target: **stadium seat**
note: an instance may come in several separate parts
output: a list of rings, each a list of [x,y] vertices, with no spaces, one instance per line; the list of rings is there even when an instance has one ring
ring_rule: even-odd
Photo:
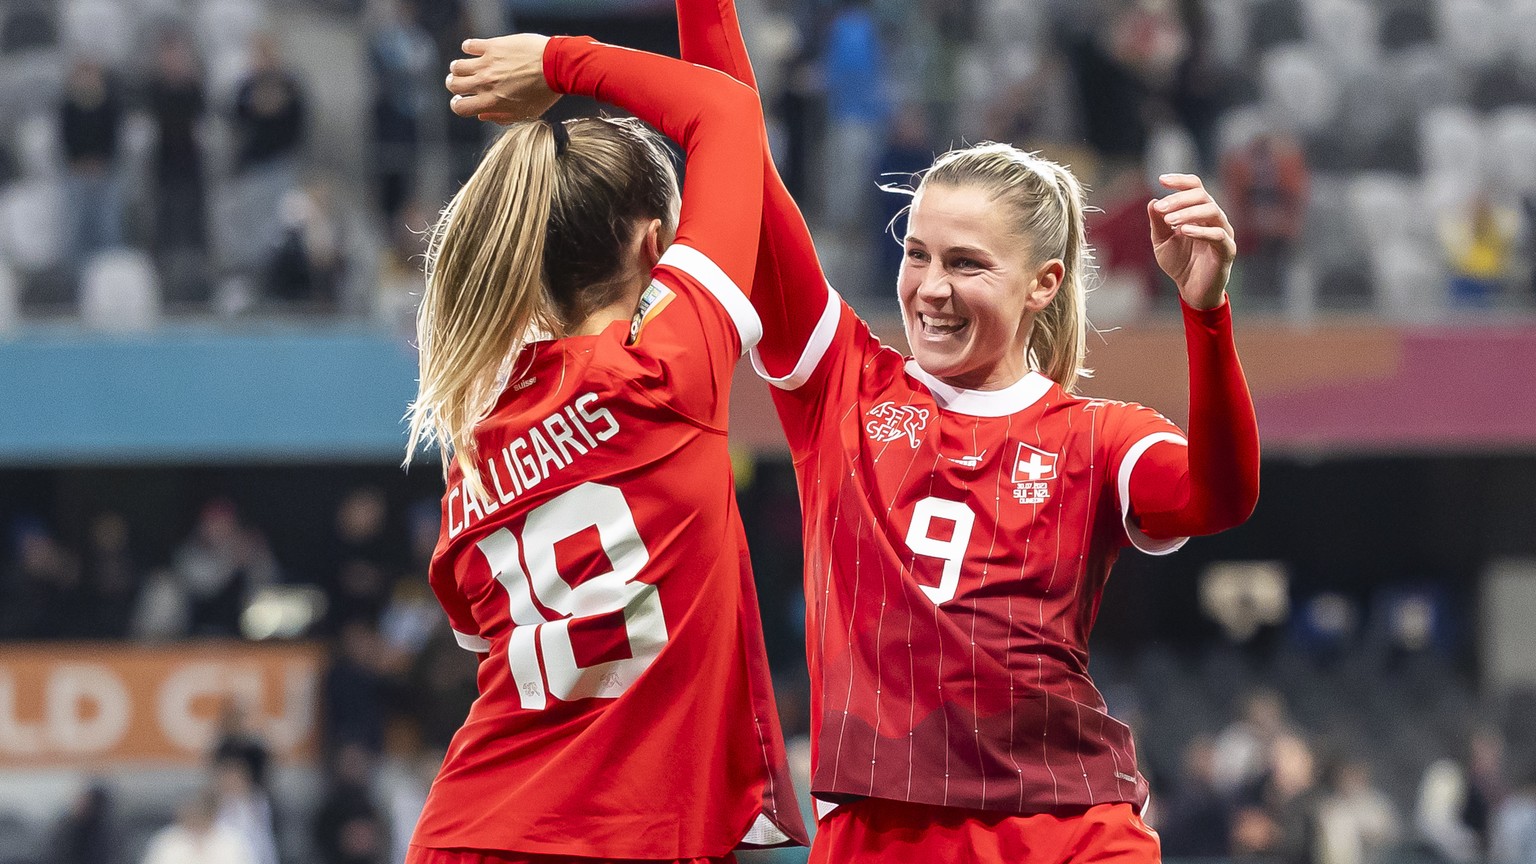
[[[1376,288],[1376,308],[1386,317],[1409,322],[1432,321],[1445,305],[1446,289],[1446,274],[1435,247],[1413,239],[1401,238],[1373,249],[1371,256]]]
[[[1473,189],[1479,184],[1482,174],[1484,133],[1479,118],[1467,108],[1460,106],[1446,106],[1429,111],[1421,116],[1419,121],[1421,165],[1425,175],[1462,178]]]
[[[1466,97],[1466,81],[1445,58],[1443,49],[1436,45],[1426,44],[1404,49],[1389,56],[1386,61],[1391,73],[1391,99],[1400,100],[1415,112],[1423,112],[1440,106],[1462,102]]]
[[[148,254],[135,250],[120,248],[100,252],[86,264],[80,291],[81,322],[87,327],[103,331],[130,332],[148,330],[159,321],[161,303],[157,276]]]
[[[20,287],[16,275],[5,262],[0,261],[0,334],[4,334],[15,329],[20,322]]]
[[[1536,193],[1536,108],[1522,107],[1510,107],[1497,112],[1487,122],[1487,151],[1485,155],[1489,183],[1492,188],[1512,193]]]
[[[135,48],[134,37],[136,30],[131,22],[129,12],[122,4],[113,0],[69,0],[62,6],[61,17],[62,42],[66,52],[91,57],[107,66],[120,68],[127,64]]]
[[[205,58],[217,58],[233,53],[244,54],[254,36],[271,23],[266,5],[256,0],[203,0],[196,4],[194,27],[199,45]]]
[[[25,115],[14,127],[13,149],[20,173],[23,177],[58,177],[63,169],[63,151],[58,120],[54,114],[34,110]]]
[[[1485,0],[1440,0],[1437,11],[1438,32],[1448,60],[1464,68],[1485,66],[1494,62],[1505,52],[1511,39],[1498,6]]]
[[[1306,46],[1293,45],[1272,49],[1261,59],[1261,71],[1263,100],[1272,117],[1291,121],[1302,132],[1311,133],[1323,128],[1336,118],[1341,102],[1337,76],[1325,55]]]
[[[1359,228],[1369,248],[1374,248],[1401,240],[1409,239],[1422,232],[1416,230],[1415,217],[1420,211],[1420,197],[1414,183],[1401,176],[1373,172],[1359,174],[1349,181],[1349,206],[1352,219]]]
[[[1508,8],[1508,26],[1513,35],[1512,54],[1515,61],[1522,70],[1529,75],[1536,72],[1536,0],[1515,0]]]
[[[1378,11],[1361,0],[1324,0],[1307,4],[1305,17],[1309,43],[1319,47],[1343,67],[1374,66],[1380,61],[1380,23]]]
[[[67,231],[64,192],[60,182],[52,179],[34,178],[19,182],[0,192],[0,246],[16,269],[24,274],[40,273],[58,265],[64,253],[65,237]]]

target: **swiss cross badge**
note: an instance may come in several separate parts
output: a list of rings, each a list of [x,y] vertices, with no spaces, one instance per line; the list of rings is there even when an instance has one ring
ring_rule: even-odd
[[[1015,485],[1013,497],[1021,503],[1035,505],[1044,503],[1050,496],[1050,481],[1057,477],[1056,465],[1058,456],[1020,442],[1014,464],[1012,481]]]

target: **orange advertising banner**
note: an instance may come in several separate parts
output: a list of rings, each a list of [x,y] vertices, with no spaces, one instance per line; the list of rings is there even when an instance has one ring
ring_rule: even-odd
[[[264,739],[277,761],[309,761],[315,753],[320,715],[320,683],[325,653],[316,645],[191,642],[160,646],[131,646],[115,643],[0,645],[0,768],[99,768],[121,763],[148,763],[167,767],[195,765],[204,761],[217,739],[220,715],[231,699],[245,708],[249,727]]]

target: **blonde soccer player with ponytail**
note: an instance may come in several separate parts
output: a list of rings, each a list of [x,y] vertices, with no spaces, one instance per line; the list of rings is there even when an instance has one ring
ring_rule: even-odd
[[[1140,820],[1148,795],[1128,728],[1111,716],[1087,672],[1089,636],[1112,563],[1128,545],[1159,556],[1177,550],[1189,535],[1216,533],[1245,521],[1258,500],[1259,443],[1253,406],[1236,354],[1225,288],[1236,249],[1231,224],[1196,176],[1165,175],[1169,195],[1148,205],[1150,239],[1161,267],[1178,285],[1189,354],[1189,434],[1149,408],[1076,395],[1086,358],[1086,288],[1092,269],[1081,185],[1065,166],[1005,144],[984,144],[942,154],[914,188],[896,294],[911,356],[885,346],[825,282],[803,221],[769,164],[755,303],[766,329],[751,359],[769,384],[794,457],[804,522],[808,657],[812,684],[813,792],[821,816],[813,863],[951,861],[1020,864],[1158,861],[1158,837]],[[731,0],[678,0],[683,57],[753,82]]]
[[[716,71],[586,40],[524,35],[468,41],[447,82],[457,112],[511,123],[443,213],[432,234],[419,327],[420,391],[411,411],[411,451],[427,440],[441,445],[447,473],[442,529],[429,577],[461,645],[479,655],[479,696],[451,745],[413,836],[409,864],[552,864],[579,861],[728,862],[735,848],[805,841],[787,774],[726,445],[726,417],[732,369],[762,331],[748,296],[758,249],[764,165],[760,114],[752,91]],[[687,178],[679,203],[678,182],[663,144],[640,123],[592,118],[552,125],[536,118],[557,93],[583,94],[627,108],[682,144]]]

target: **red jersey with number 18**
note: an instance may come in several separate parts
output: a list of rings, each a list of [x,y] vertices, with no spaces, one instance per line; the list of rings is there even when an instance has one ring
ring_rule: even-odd
[[[1153,541],[1137,531],[1126,500],[1130,475],[1141,456],[1155,444],[1185,445],[1179,428],[1149,408],[1071,396],[1034,371],[1003,391],[967,391],[948,386],[879,341],[835,293],[827,291],[825,309],[791,375],[769,381],[795,460],[805,522],[808,657],[811,666],[815,757],[812,793],[829,802],[867,796],[956,807],[1030,813],[1116,802],[1144,803],[1148,786],[1137,770],[1131,731],[1111,716],[1087,673],[1088,641],[1110,566],[1129,542],[1153,554],[1171,552],[1184,541]]]
[[[614,322],[600,333],[531,343],[515,357],[499,399],[475,430],[474,461],[489,495],[481,498],[452,466],[429,580],[463,646],[481,654],[477,698],[449,750],[411,842],[416,850],[473,850],[611,859],[681,859],[723,856],[738,846],[806,841],[787,771],[727,447],[726,422],[733,367],[761,335],[761,322],[747,299],[761,218],[761,134],[753,94],[717,72],[626,49],[557,36],[544,51],[545,75],[553,88],[627,106],[685,145],[688,167],[676,241],[662,256],[630,322]]]

